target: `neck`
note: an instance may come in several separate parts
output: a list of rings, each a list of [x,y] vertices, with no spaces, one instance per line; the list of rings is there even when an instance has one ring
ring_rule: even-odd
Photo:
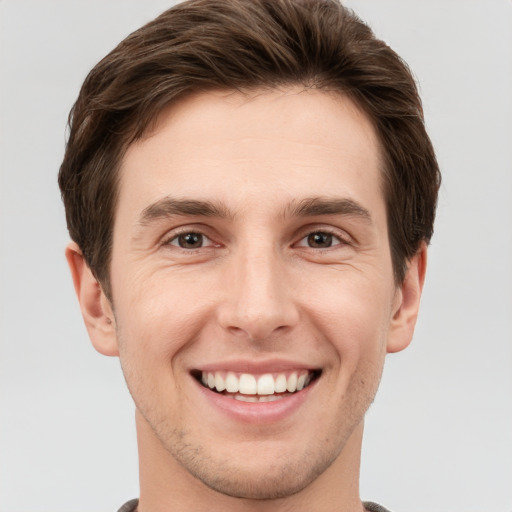
[[[163,446],[141,414],[137,411],[136,418],[139,453],[140,497],[138,512],[156,512],[206,510],[210,512],[290,512],[308,512],[312,510],[321,510],[325,512],[363,512],[364,508],[359,497],[359,475],[363,425],[359,424],[351,434],[341,452],[332,465],[298,493],[280,499],[258,500],[241,498],[226,495],[211,489],[181,466]]]

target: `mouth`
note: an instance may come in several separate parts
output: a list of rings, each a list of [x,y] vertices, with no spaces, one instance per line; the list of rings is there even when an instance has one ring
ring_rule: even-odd
[[[197,370],[192,372],[192,376],[204,387],[213,392],[235,400],[258,403],[276,401],[297,394],[312,384],[321,375],[321,370],[302,370],[257,374],[228,371],[205,371]]]

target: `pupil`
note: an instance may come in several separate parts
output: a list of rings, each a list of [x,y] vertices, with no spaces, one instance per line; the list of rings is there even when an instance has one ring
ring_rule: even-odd
[[[178,240],[180,247],[185,248],[197,248],[202,246],[202,235],[198,233],[187,233],[179,236]]]
[[[313,233],[308,236],[308,244],[310,247],[321,248],[332,247],[332,234],[326,233],[316,232],[318,233]]]

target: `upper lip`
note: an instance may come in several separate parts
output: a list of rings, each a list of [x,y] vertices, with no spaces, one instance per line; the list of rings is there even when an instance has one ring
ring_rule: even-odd
[[[201,364],[192,368],[191,371],[213,372],[218,371],[228,371],[240,373],[258,374],[283,372],[287,371],[304,370],[312,371],[320,369],[320,367],[299,361],[272,359],[274,360],[263,360],[259,361],[249,360],[233,360],[217,361],[213,363],[209,363]]]

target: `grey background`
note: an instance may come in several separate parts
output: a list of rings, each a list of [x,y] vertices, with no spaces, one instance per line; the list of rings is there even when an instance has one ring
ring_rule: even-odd
[[[469,1],[353,0],[346,2],[410,63],[421,85],[428,126],[439,156],[444,178],[421,315],[413,344],[404,353],[389,356],[378,399],[368,414],[361,480],[361,496],[381,502],[396,512],[485,511],[512,512],[512,2],[508,0]],[[0,0],[0,512],[109,512],[138,494],[136,445],[132,405],[116,359],[103,358],[92,349],[84,329],[62,252],[68,239],[55,176],[64,150],[66,116],[89,69],[127,34],[172,4],[163,0],[45,0]]]

